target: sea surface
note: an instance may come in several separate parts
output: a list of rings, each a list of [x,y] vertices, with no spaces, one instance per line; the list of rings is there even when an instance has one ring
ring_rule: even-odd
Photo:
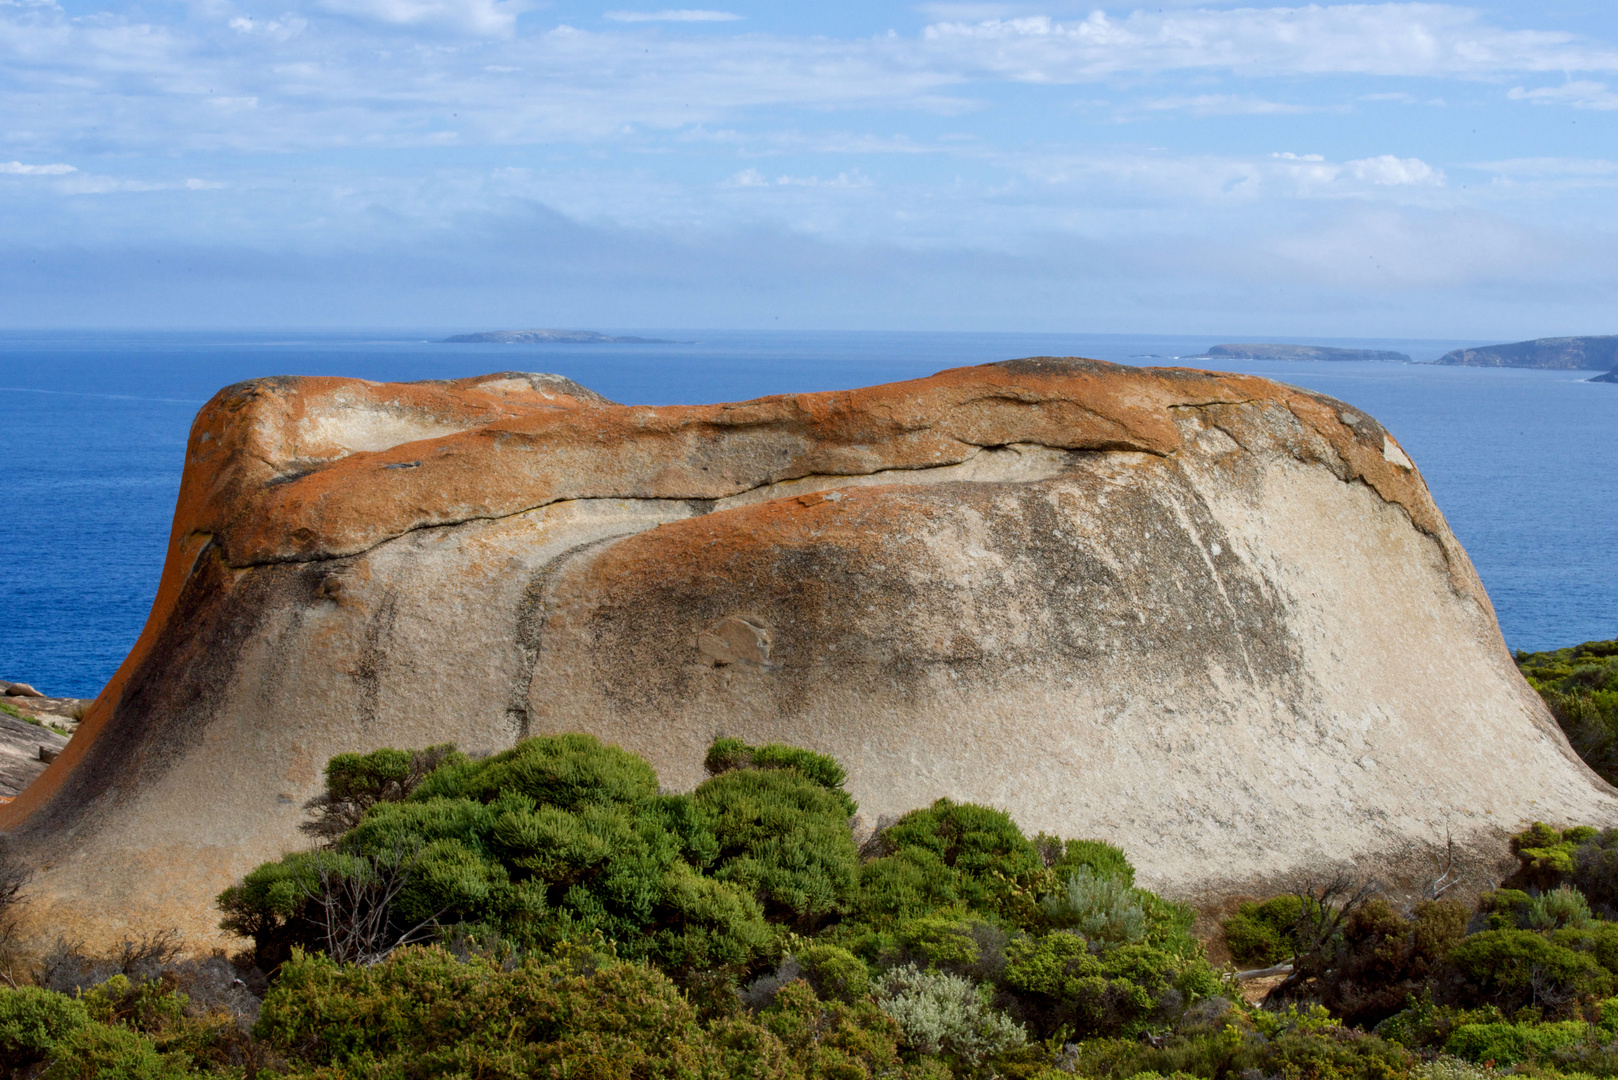
[[[54,695],[94,697],[137,637],[156,592],[191,418],[215,390],[242,379],[279,374],[335,374],[387,381],[455,377],[507,370],[556,372],[624,403],[660,404],[742,400],[767,394],[846,388],[926,375],[950,367],[1035,355],[1075,355],[1143,365],[1173,364],[1229,337],[1051,334],[762,332],[594,328],[605,332],[676,339],[665,345],[446,345],[433,341],[472,327],[382,333],[0,333],[0,678],[27,681]],[[1587,383],[1590,373],[1454,368],[1419,364],[1202,361],[1188,365],[1261,375],[1329,394],[1377,417],[1413,456],[1493,599],[1508,646],[1530,651],[1618,635],[1618,574],[1613,567],[1618,512],[1618,385]],[[1397,350],[1425,362],[1468,342],[1314,339],[1309,343]]]

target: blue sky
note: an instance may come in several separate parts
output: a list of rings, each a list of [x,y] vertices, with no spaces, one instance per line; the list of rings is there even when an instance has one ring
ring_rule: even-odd
[[[1618,331],[1618,4],[1591,2],[1262,6],[1167,0],[1143,7],[1056,3],[730,3],[711,8],[533,0],[0,0],[0,326],[427,326],[778,327],[1500,338]]]

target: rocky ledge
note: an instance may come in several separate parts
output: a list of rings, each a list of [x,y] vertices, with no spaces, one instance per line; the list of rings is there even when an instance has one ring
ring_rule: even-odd
[[[91,702],[83,699],[49,697],[26,683],[11,683],[0,680],[0,800],[9,801],[30,785],[67,744]]]

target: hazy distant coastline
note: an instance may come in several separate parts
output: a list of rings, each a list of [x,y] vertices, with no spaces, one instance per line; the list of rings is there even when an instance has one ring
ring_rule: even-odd
[[[583,330],[541,329],[524,329],[481,332],[453,336],[443,339],[443,343],[492,344],[689,344],[665,339],[659,339],[630,336],[615,336]]]
[[[1205,354],[1210,358],[1281,361],[1368,361],[1410,363],[1412,358],[1405,353],[1379,350],[1340,348],[1292,344],[1250,343],[1246,344],[1223,344],[1210,347]]]

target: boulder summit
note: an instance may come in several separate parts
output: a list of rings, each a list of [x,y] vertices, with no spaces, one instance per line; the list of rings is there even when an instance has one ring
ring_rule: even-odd
[[[708,406],[623,407],[557,376],[511,373],[447,382],[380,384],[341,378],[269,378],[227,387],[202,409],[192,429],[167,560],[149,624],[65,751],[0,817],[36,871],[32,917],[40,932],[110,942],[132,929],[178,926],[199,946],[215,935],[211,897],[255,864],[307,842],[296,829],[333,753],[454,741],[470,751],[503,749],[526,735],[584,730],[648,758],[668,789],[693,787],[715,735],[800,745],[836,756],[869,821],[947,797],[1009,809],[1023,827],[1121,844],[1150,888],[1185,898],[1249,890],[1351,865],[1416,891],[1448,836],[1482,888],[1505,833],[1537,820],[1618,825],[1618,797],[1580,762],[1510,659],[1481,584],[1403,448],[1374,419],[1338,401],[1253,377],[1038,357],[950,371],[907,383]]]

